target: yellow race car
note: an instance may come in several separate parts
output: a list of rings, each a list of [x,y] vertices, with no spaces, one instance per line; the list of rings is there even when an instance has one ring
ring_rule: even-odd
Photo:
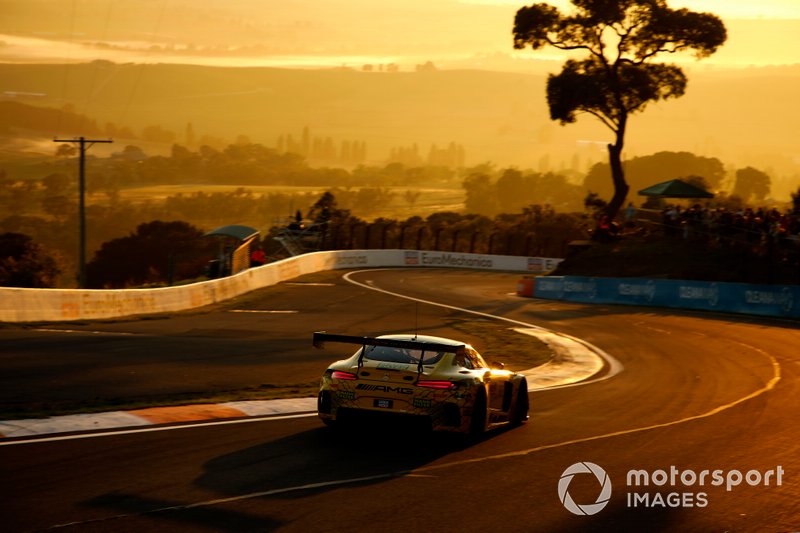
[[[346,343],[360,346],[351,357],[331,364],[322,376],[318,399],[318,416],[328,425],[362,416],[392,417],[423,421],[435,430],[478,435],[491,428],[506,425],[520,425],[528,419],[529,400],[526,380],[523,375],[503,369],[503,364],[494,364],[490,367],[473,347],[466,343],[439,337],[406,334],[369,337],[338,335],[319,332],[313,334],[313,345],[321,349],[326,342]]]

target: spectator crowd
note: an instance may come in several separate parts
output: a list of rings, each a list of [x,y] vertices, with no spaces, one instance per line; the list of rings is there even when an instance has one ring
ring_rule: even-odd
[[[666,235],[712,241],[723,243],[738,243],[751,245],[780,244],[784,245],[800,241],[800,212],[794,209],[783,211],[773,208],[745,208],[734,210],[723,207],[713,207],[696,204],[688,208],[677,205],[669,205],[661,211],[661,221]]]

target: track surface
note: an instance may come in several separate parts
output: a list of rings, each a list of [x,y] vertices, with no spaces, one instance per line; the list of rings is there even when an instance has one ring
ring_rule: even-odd
[[[468,444],[444,437],[367,429],[358,435],[335,435],[311,417],[0,447],[0,510],[5,531],[45,530],[62,524],[79,531],[330,531],[363,530],[404,531],[611,531],[784,531],[800,529],[800,445],[798,371],[800,334],[791,324],[638,308],[586,306],[520,299],[511,295],[517,275],[454,271],[385,271],[358,272],[352,278],[391,291],[533,323],[583,338],[619,359],[626,370],[606,381],[531,394],[532,416],[527,425]],[[213,311],[154,321],[134,321],[70,326],[71,332],[1,329],[3,402],[17,395],[24,400],[101,394],[105,387],[133,395],[209,385],[234,386],[293,379],[304,381],[319,373],[336,354],[308,349],[310,331],[325,330],[354,334],[405,331],[457,335],[442,328],[442,316],[458,314],[354,286],[331,274],[330,285],[284,285],[280,291],[257,294]],[[680,471],[783,469],[782,485],[725,487],[626,487],[626,473],[633,469],[669,471],[672,465]],[[557,487],[564,469],[583,460],[598,464],[608,473],[614,489],[609,504],[595,516],[574,516],[560,503]],[[703,493],[708,503],[702,507],[629,507],[628,492],[656,494]],[[568,490],[578,504],[594,503],[600,484],[590,475],[577,475]],[[231,309],[296,310],[296,314],[230,313]]]

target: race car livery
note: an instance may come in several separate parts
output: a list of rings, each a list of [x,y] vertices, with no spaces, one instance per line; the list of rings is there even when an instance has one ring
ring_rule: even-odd
[[[503,369],[501,364],[488,365],[477,351],[469,344],[440,337],[405,334],[370,337],[339,335],[318,332],[313,335],[313,345],[321,349],[326,342],[348,343],[361,346],[351,357],[331,364],[322,376],[318,398],[318,416],[329,425],[362,415],[409,418],[424,421],[434,430],[477,434],[502,425],[519,425],[527,420],[529,407],[527,383],[523,375]]]

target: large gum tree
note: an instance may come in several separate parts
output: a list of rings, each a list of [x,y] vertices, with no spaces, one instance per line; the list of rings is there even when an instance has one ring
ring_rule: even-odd
[[[615,192],[604,212],[613,219],[625,201],[629,187],[625,179],[622,156],[629,115],[643,110],[649,102],[683,96],[688,79],[677,65],[654,62],[657,56],[691,50],[699,60],[713,53],[726,41],[726,28],[716,15],[668,7],[665,0],[570,0],[574,7],[571,13],[563,13],[549,4],[541,3],[519,9],[515,18],[513,32],[515,49],[523,49],[528,46],[535,50],[550,46],[561,50],[586,52],[584,60],[567,60],[559,74],[550,74],[547,81],[547,100],[551,117],[562,124],[575,123],[577,113],[587,113],[596,117],[614,133],[614,142],[608,144],[609,159]]]

